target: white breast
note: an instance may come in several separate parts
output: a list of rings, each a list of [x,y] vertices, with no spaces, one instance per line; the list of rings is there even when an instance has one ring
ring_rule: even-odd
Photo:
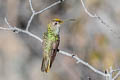
[[[59,34],[60,32],[60,24],[57,24],[56,27],[56,32],[54,33]]]

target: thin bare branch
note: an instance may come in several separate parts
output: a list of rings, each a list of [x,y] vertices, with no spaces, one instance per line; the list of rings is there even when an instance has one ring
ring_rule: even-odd
[[[113,72],[120,71],[120,68],[113,70]]]
[[[19,32],[24,33],[40,41],[40,42],[44,41],[42,39],[35,35],[30,32],[24,30],[14,27],[10,28],[6,28],[0,27],[1,30],[4,30],[15,31]]]
[[[82,63],[83,64],[95,72],[103,76],[108,76],[108,74],[104,74],[106,73],[100,71],[96,69],[86,62],[82,60],[78,57],[74,55],[73,57],[73,54],[67,53],[69,52],[61,51],[60,49],[59,53],[60,53],[67,56],[72,57],[76,60],[77,60],[77,63]]]
[[[120,76],[120,71],[114,76],[113,80],[115,80],[119,77],[117,76]]]
[[[8,21],[6,17],[4,19],[9,28],[11,28],[10,23],[9,25]]]
[[[13,29],[9,28],[0,27],[0,30],[7,30],[11,31]]]
[[[32,0],[29,0],[30,7],[33,13],[32,14],[32,15],[29,20],[26,28],[27,32],[33,19],[35,15],[41,14],[43,12],[49,9],[58,4],[59,4],[65,0],[60,0],[56,2],[45,8],[37,12],[36,13],[32,6]]]
[[[60,4],[62,1],[63,0],[60,0],[56,2],[45,8],[37,12],[35,12],[35,15],[39,14],[49,9],[50,8],[51,8],[56,5]]]
[[[89,12],[85,6],[84,2],[82,1],[84,0],[81,0],[82,5],[85,11],[88,15],[89,16],[95,18],[98,16],[95,14],[94,15]]]
[[[29,0],[30,7],[32,12],[35,13],[35,12],[32,5],[32,0]]]
[[[34,13],[33,13],[28,22],[28,23],[26,28],[27,32],[33,19],[35,15]]]
[[[37,36],[26,30],[22,30],[22,29],[16,27],[12,27],[9,23],[7,19],[5,17],[5,23],[10,27],[6,28],[0,27],[1,30],[9,30],[13,31],[20,32],[24,33],[40,41],[41,43],[43,40]]]
[[[108,31],[110,31],[115,34],[117,35],[117,32],[113,31],[112,26],[108,24],[99,16],[95,14],[90,13],[85,6],[84,2],[82,1],[84,0],[81,0],[82,5],[84,10],[87,15],[93,18],[96,18],[99,22],[100,20],[100,24],[101,23],[106,27],[110,30]],[[117,36],[118,38],[120,37],[118,36]]]

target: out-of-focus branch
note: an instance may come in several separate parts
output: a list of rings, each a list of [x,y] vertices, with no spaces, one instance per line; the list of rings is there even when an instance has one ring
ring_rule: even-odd
[[[113,80],[116,80],[120,75],[120,70],[113,78]]]
[[[88,15],[89,16],[95,18],[97,18],[97,15],[95,13],[94,15],[89,12],[85,6],[84,2],[82,1],[84,0],[81,0],[82,5],[85,11]]]
[[[90,13],[87,9],[83,1],[84,0],[81,0],[82,5],[84,10],[87,15],[93,18],[95,18],[101,22],[99,23],[101,23],[105,26],[113,33],[117,35],[117,32],[113,31],[113,28],[112,30],[111,25],[107,24],[101,17],[95,14]],[[118,37],[119,39],[119,36]]]
[[[112,71],[115,72],[120,71],[120,68],[116,69]]]

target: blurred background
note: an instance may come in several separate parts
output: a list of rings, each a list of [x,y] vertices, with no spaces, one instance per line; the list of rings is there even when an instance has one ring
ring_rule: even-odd
[[[59,48],[70,53],[72,53],[76,55],[93,66],[97,69],[104,72],[107,69],[111,66],[115,69],[119,68],[120,62],[120,37],[120,31],[119,27],[120,23],[120,8],[119,6],[120,0],[84,0],[86,6],[89,11],[94,14],[95,13],[101,17],[106,23],[110,25],[110,27],[107,27],[104,25],[98,20],[90,17],[85,13],[80,1],[81,0],[65,0],[64,2],[56,6],[55,6],[41,14],[35,16],[32,22],[29,30],[34,34],[42,38],[43,33],[45,32],[47,28],[47,24],[49,23],[51,19],[55,18],[59,18],[64,20],[67,19],[77,19],[74,21],[67,21],[62,25],[61,29],[61,33],[60,35],[61,39]],[[41,42],[27,35],[22,33],[18,34],[16,34],[11,31],[6,31],[0,30],[0,80],[88,80],[88,76],[89,77],[93,80],[104,80],[106,79],[102,76],[97,74],[87,67],[80,63],[76,65],[76,61],[70,57],[65,56],[61,54],[57,54],[56,58],[51,69],[49,73],[45,73],[41,72],[40,68],[41,68],[42,55],[41,46]],[[18,28],[25,29],[28,21],[32,13],[30,9],[28,0],[0,0],[0,27],[7,27],[6,22],[5,24],[4,19],[6,16],[9,22],[12,26],[17,26]],[[43,9],[49,5],[57,1],[58,0],[32,0],[34,9],[38,11]],[[117,79],[120,80],[120,78]]]

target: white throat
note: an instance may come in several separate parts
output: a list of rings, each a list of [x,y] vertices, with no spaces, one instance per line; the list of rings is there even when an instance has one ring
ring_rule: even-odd
[[[56,27],[55,33],[58,34],[60,33],[60,24],[57,24]]]

